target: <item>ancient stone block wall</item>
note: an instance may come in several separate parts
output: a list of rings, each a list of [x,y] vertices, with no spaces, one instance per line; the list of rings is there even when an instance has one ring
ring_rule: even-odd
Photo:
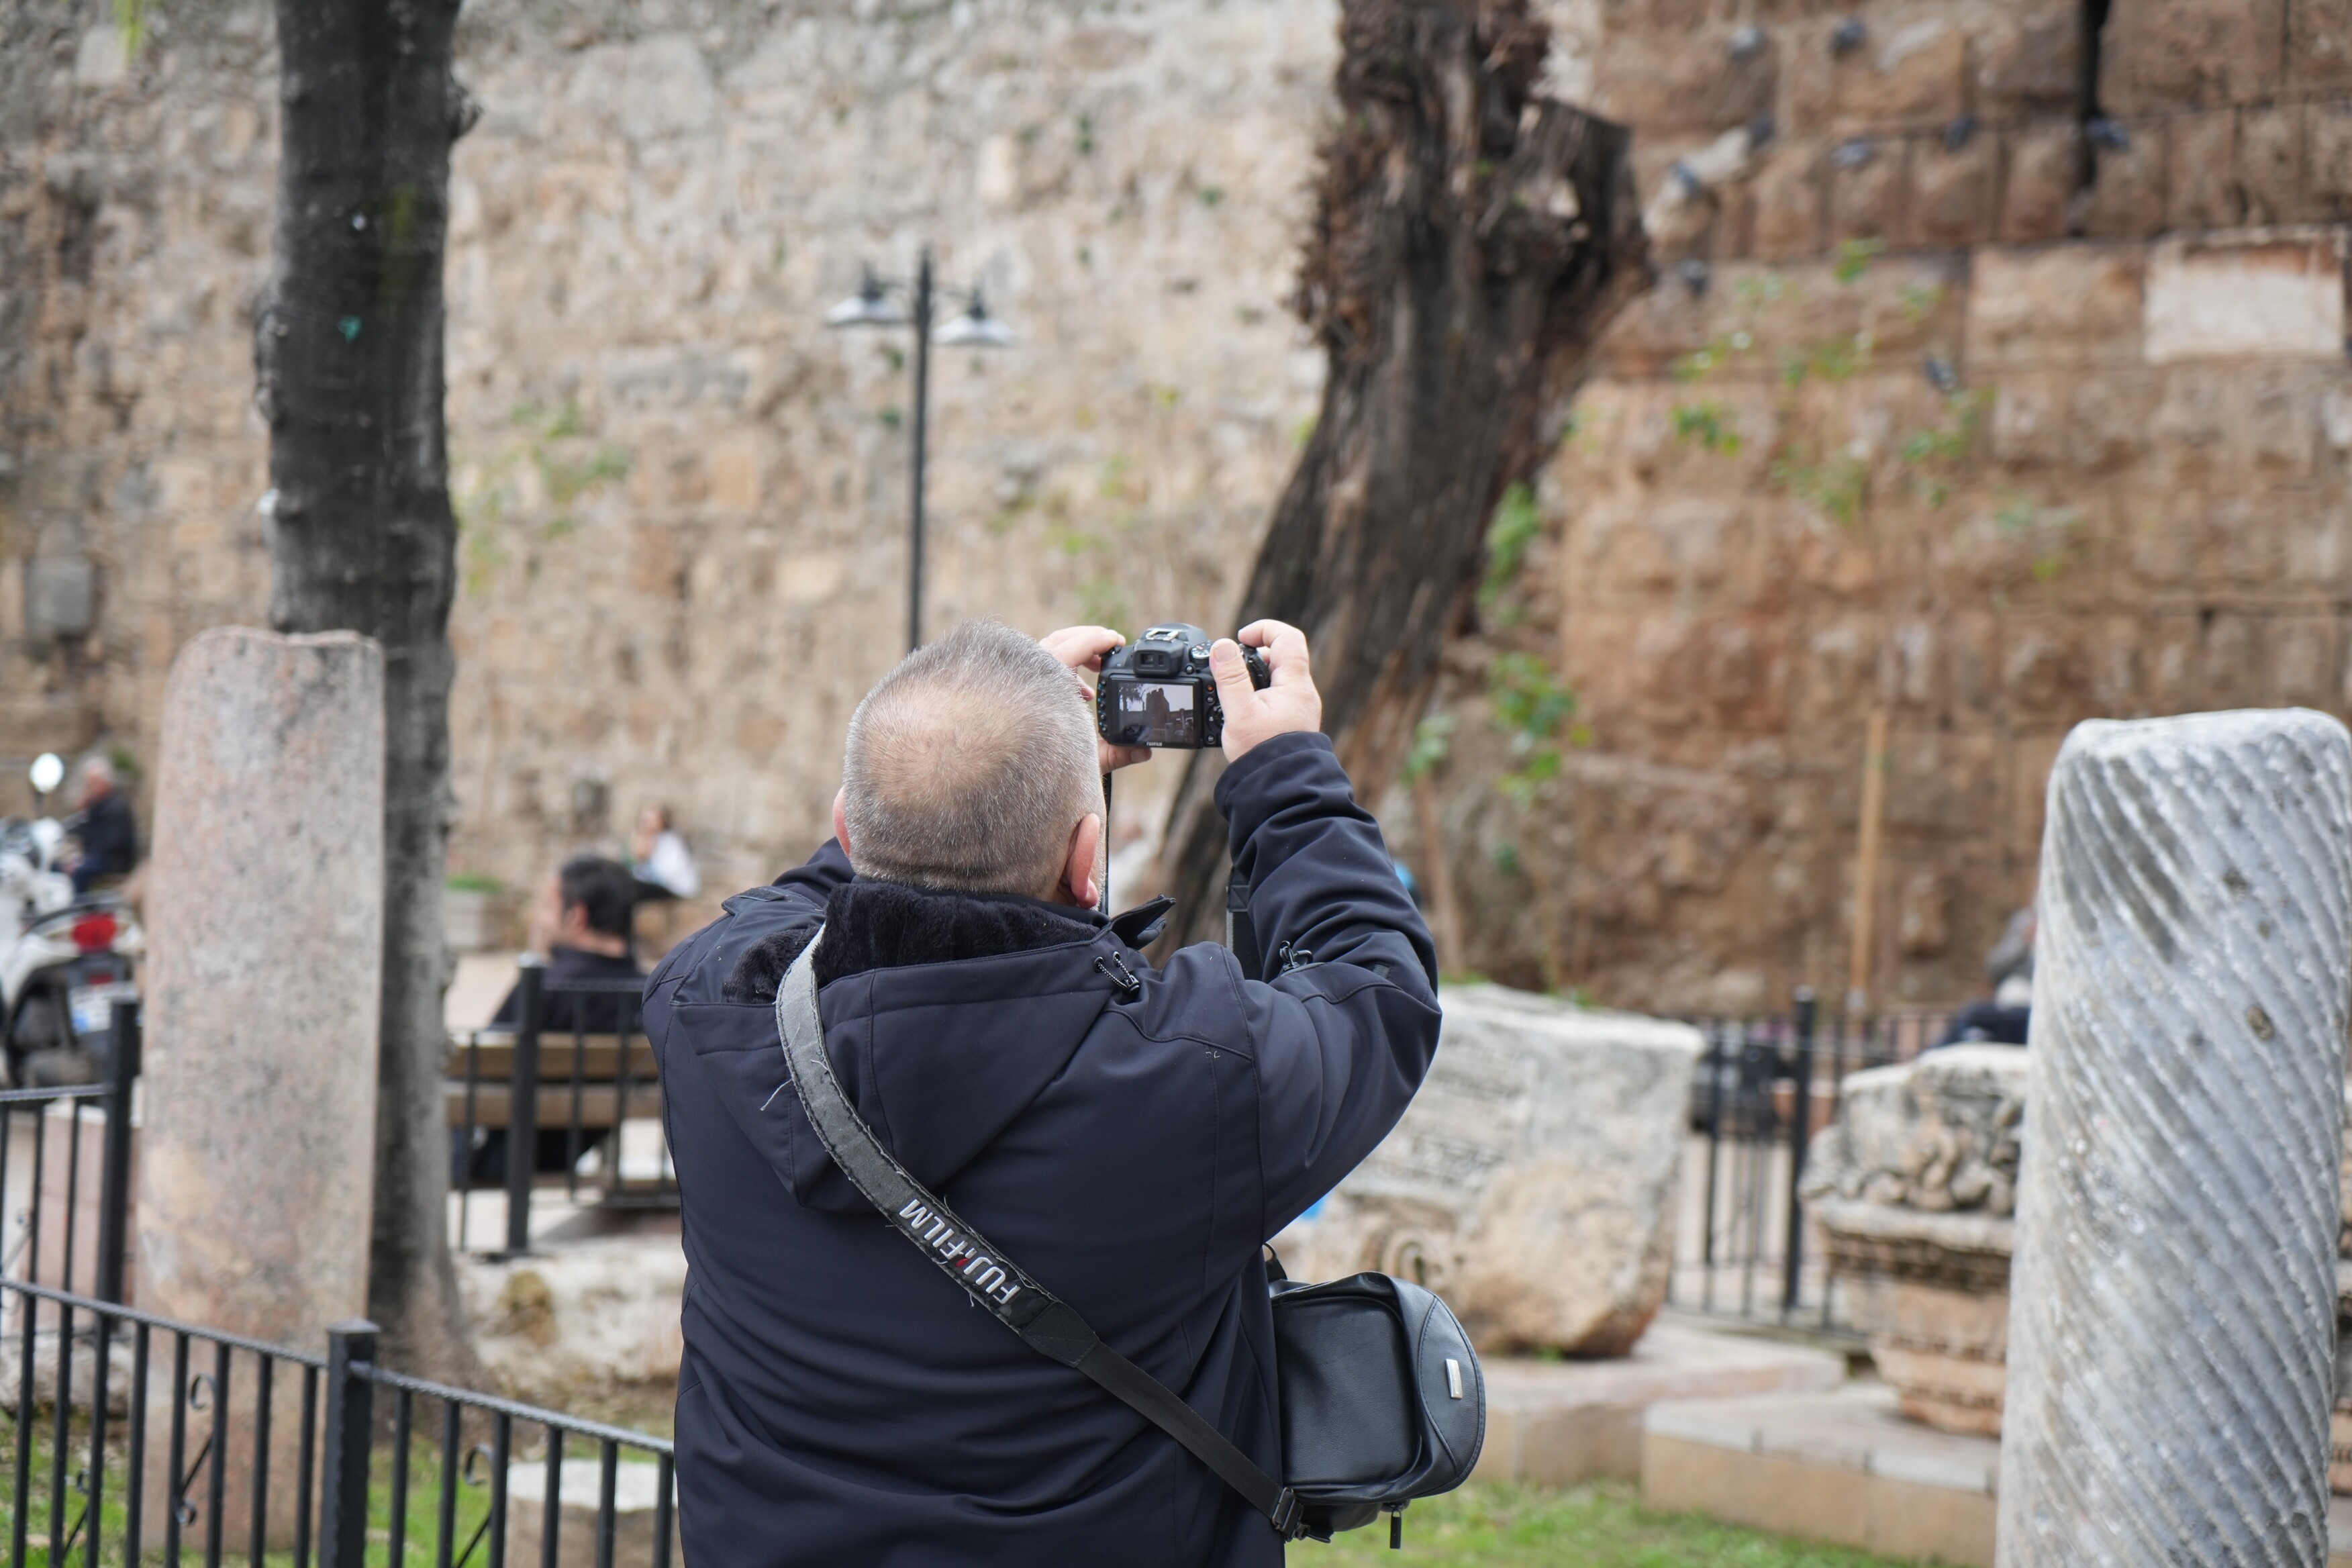
[[[1767,1005],[1799,981],[1843,988],[1865,718],[1884,705],[1894,733],[1875,975],[1882,996],[1954,999],[2030,881],[2047,763],[2075,718],[2284,700],[2346,711],[2347,450],[2352,447],[2337,224],[2352,217],[2352,57],[2335,0],[2152,0],[2112,9],[2024,0],[1557,0],[1553,89],[1633,122],[1662,283],[1626,320],[1536,501],[1542,523],[1518,578],[1454,658],[1454,749],[1438,779],[1479,970],[1653,1008]],[[983,279],[1021,346],[935,363],[932,625],[986,611],[1036,629],[1077,617],[1224,619],[1318,392],[1320,365],[1283,310],[1335,48],[1329,0],[982,0],[935,10],[730,0],[484,0],[467,8],[459,67],[486,110],[457,157],[449,276],[452,486],[463,519],[453,868],[523,880],[576,845],[615,847],[638,799],[669,798],[718,890],[771,875],[821,832],[846,711],[902,637],[906,337],[828,335],[817,323],[867,259],[904,271],[929,237],[950,282]],[[135,41],[103,1],[0,0],[0,770],[42,747],[111,743],[151,755],[168,656],[196,629],[266,614],[263,433],[248,409],[250,303],[266,273],[275,158],[274,53],[261,0],[150,5]],[[1505,651],[1538,656],[1580,700],[1558,773],[1517,805],[1492,780],[1524,763],[1487,724],[1486,669]],[[1142,822],[1172,777],[1123,788],[1121,818]]]
[[[1777,1005],[1801,981],[1836,996],[1847,975],[1865,722],[1874,707],[1892,719],[1873,986],[1881,1002],[1965,997],[2007,914],[2031,897],[2044,781],[2060,738],[2079,718],[2291,702],[2346,712],[2352,389],[2344,360],[2343,192],[2352,181],[2344,18],[2326,4],[2191,0],[2118,5],[2095,38],[2077,7],[2028,3],[1749,6],[1655,1],[1602,5],[1592,47],[1594,101],[1640,126],[1645,200],[1664,263],[1659,289],[1633,310],[1538,496],[1549,530],[1528,559],[1528,615],[1462,649],[1453,687],[1462,721],[1444,795],[1461,875],[1475,887],[1473,962],[1523,980],[1552,971],[1618,1005],[1677,1007]],[[1543,653],[1580,703],[1560,773],[1522,812],[1474,778],[1511,763],[1484,726],[1484,660],[1505,648]]]
[[[522,882],[576,846],[618,847],[639,800],[667,798],[721,895],[800,858],[824,833],[849,708],[903,649],[909,336],[827,332],[824,309],[856,287],[862,263],[908,275],[923,241],[937,243],[942,284],[981,283],[1021,341],[1000,353],[941,351],[933,362],[929,626],[988,613],[1036,631],[1078,619],[1223,618],[1317,400],[1322,365],[1284,309],[1336,47],[1329,5],[1002,3],[911,12],[732,2],[542,5],[490,0],[467,7],[458,68],[485,110],[455,158],[448,268],[451,487],[463,525],[454,726],[457,868]],[[250,409],[250,303],[267,276],[275,160],[275,64],[267,5],[149,5],[146,36],[130,48],[109,5],[0,4],[0,766],[44,748],[110,743],[148,756],[170,652],[203,626],[267,615],[266,438]],[[87,624],[55,616],[58,574],[96,583]],[[1122,820],[1144,821],[1174,768],[1121,791]]]

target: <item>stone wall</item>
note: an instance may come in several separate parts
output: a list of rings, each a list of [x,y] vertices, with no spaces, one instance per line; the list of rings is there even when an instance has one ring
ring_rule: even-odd
[[[804,856],[824,830],[849,708],[903,649],[909,338],[827,332],[822,318],[870,262],[905,274],[932,239],[945,284],[980,282],[1022,336],[1008,353],[941,352],[933,363],[929,626],[988,613],[1036,631],[1079,619],[1224,618],[1319,392],[1321,363],[1284,309],[1335,47],[1329,5],[1001,3],[908,10],[737,3],[544,5],[496,0],[467,7],[458,68],[485,110],[455,158],[448,268],[452,493],[461,517],[453,868],[522,881],[575,846],[618,847],[640,799],[667,798],[721,894]],[[5,2],[0,12],[0,770],[41,749],[107,743],[148,756],[171,651],[202,626],[266,615],[266,437],[250,408],[249,306],[267,272],[275,153],[273,29],[257,0],[154,6],[134,50],[105,5]],[[63,580],[96,582],[88,624],[46,613]],[[1122,818],[1143,822],[1174,778],[1121,790]]]
[[[2342,230],[2352,172],[2352,103],[2341,15],[2317,1],[2183,0],[2116,6],[2092,60],[2096,100],[2083,101],[2087,39],[2076,7],[2030,3],[1738,6],[1677,0],[1610,0],[1594,30],[1594,102],[1647,130],[1638,153],[1664,276],[1612,338],[1613,356],[1538,495],[1548,530],[1529,556],[1524,623],[1488,630],[1454,660],[1458,763],[1446,773],[1450,835],[1479,919],[1473,961],[1524,982],[1540,973],[1547,940],[1557,973],[1614,1004],[1663,1008],[1780,1005],[1794,984],[1844,989],[1866,716],[1886,709],[1892,733],[1873,981],[1879,1000],[1951,1001],[1977,989],[1979,957],[2032,888],[2044,780],[2061,737],[2077,719],[2289,702],[2346,712],[2352,383],[2346,376]],[[1580,703],[1559,776],[1523,812],[1475,783],[1509,762],[1485,726],[1484,660],[1509,648],[1543,654]]]
[[[1553,88],[1632,122],[1663,279],[1625,321],[1537,500],[1542,521],[1508,616],[1491,614],[1453,660],[1454,752],[1439,777],[1478,969],[1646,1009],[1768,1005],[1798,982],[1843,986],[1865,716],[1884,705],[1894,727],[1876,973],[1882,996],[1953,999],[2030,882],[2047,763],[2076,718],[2284,700],[2346,711],[2347,389],[2337,223],[2352,216],[2352,62],[2334,0],[2148,0],[2086,37],[2084,10],[2038,0],[1553,0]],[[904,270],[928,236],[950,281],[983,278],[1021,346],[936,363],[931,625],[985,611],[1035,629],[1078,617],[1224,619],[1319,390],[1320,363],[1283,310],[1334,52],[1330,0],[971,0],[942,9],[722,0],[486,0],[467,9],[459,68],[486,110],[457,156],[449,270],[452,485],[463,519],[454,868],[521,881],[575,845],[615,846],[638,799],[667,797],[722,892],[800,855],[822,828],[847,709],[900,646],[906,472],[904,335],[840,336],[817,325],[867,259]],[[0,769],[40,748],[107,742],[150,755],[169,654],[198,628],[265,613],[264,439],[249,407],[249,303],[267,268],[275,132],[270,28],[260,0],[151,5],[134,48],[105,4],[0,0]],[[1492,786],[1516,759],[1487,723],[1485,670],[1500,651],[1538,655],[1581,702],[1559,773],[1520,807]],[[1145,822],[1173,778],[1122,789],[1122,822]]]

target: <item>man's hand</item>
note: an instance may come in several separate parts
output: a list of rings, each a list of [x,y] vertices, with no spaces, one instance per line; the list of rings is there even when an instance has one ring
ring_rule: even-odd
[[[1212,648],[1211,664],[1223,713],[1223,750],[1229,763],[1236,761],[1259,743],[1278,734],[1318,731],[1321,715],[1320,699],[1310,677],[1308,648],[1302,632],[1285,623],[1270,619],[1257,621],[1240,630],[1239,642],[1263,650],[1271,672],[1271,685],[1262,691],[1254,687],[1239,646],[1232,639],[1218,639]]]
[[[1123,634],[1100,626],[1074,626],[1055,631],[1040,640],[1043,647],[1074,672],[1082,669],[1099,672],[1104,656],[1125,644]],[[1115,747],[1097,735],[1100,772],[1106,773],[1150,760],[1148,747]],[[1087,706],[1090,726],[1093,722],[1095,693],[1081,678],[1075,682]]]

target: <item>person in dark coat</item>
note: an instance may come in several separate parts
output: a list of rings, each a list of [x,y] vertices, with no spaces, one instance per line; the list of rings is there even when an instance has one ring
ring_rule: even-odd
[[[80,852],[70,874],[76,894],[119,883],[136,868],[139,852],[137,826],[131,805],[121,792],[112,763],[101,755],[92,755],[81,763],[79,809],[68,825]]]
[[[625,997],[575,994],[554,988],[576,980],[619,981],[643,978],[634,952],[632,929],[637,884],[630,868],[604,857],[583,854],[567,860],[544,886],[532,919],[531,945],[545,952],[544,978],[551,989],[542,999],[541,1028],[570,1033],[584,1020],[589,1033],[614,1033],[635,1017]],[[492,1027],[516,1027],[520,1022],[520,986],[510,989],[492,1020]]]
[[[632,919],[637,889],[630,868],[603,856],[581,855],[570,858],[543,886],[531,919],[530,945],[545,952],[541,1027],[549,1040],[574,1034],[614,1035],[638,1027],[636,999],[626,994],[563,990],[567,982],[625,982],[643,979],[632,945]],[[507,1129],[480,1128],[451,1130],[453,1186],[500,1186],[506,1181]],[[576,1134],[566,1124],[537,1128],[532,1169],[539,1174],[560,1174],[604,1141],[608,1130],[589,1129]],[[520,985],[510,988],[490,1022],[493,1029],[515,1029],[520,1025],[521,995]]]
[[[814,962],[827,1054],[859,1113],[917,1178],[1271,1472],[1280,1468],[1272,1327],[1262,1245],[1337,1184],[1396,1123],[1430,1066],[1440,1026],[1432,941],[1325,736],[1303,636],[1263,621],[1240,635],[1267,653],[1273,685],[1256,691],[1232,640],[1214,646],[1228,764],[1216,789],[1265,949],[1284,960],[1271,983],[1245,980],[1227,949],[1195,944],[1156,969],[1140,953],[1162,905],[1107,921],[1096,912],[1104,802],[1097,773],[1149,754],[1097,745],[1081,679],[1121,637],[1077,627],[1038,643],[977,623],[911,655],[866,697],[851,723],[834,838],[797,870],[726,901],[724,916],[674,951],[647,983],[646,1031],[659,1058],[689,1267],[676,1438],[686,1560],[745,1568],[803,1564],[1099,1564],[1279,1568],[1284,1546],[1268,1522],[1171,1439],[1078,1373],[1033,1352],[889,1227],[828,1159],[787,1079],[773,1007],[780,978],[823,925]]]

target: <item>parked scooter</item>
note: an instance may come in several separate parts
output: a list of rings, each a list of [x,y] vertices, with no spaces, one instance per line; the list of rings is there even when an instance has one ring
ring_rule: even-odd
[[[75,894],[71,878],[59,864],[68,833],[58,820],[46,814],[35,818],[0,817],[0,1018],[5,1019],[5,1053],[8,1080],[17,1086],[97,1081],[112,1058],[112,1003],[137,996],[132,965],[143,949],[143,935],[124,900],[114,892]],[[45,753],[33,763],[29,779],[42,806],[63,780],[65,765],[55,753]]]

